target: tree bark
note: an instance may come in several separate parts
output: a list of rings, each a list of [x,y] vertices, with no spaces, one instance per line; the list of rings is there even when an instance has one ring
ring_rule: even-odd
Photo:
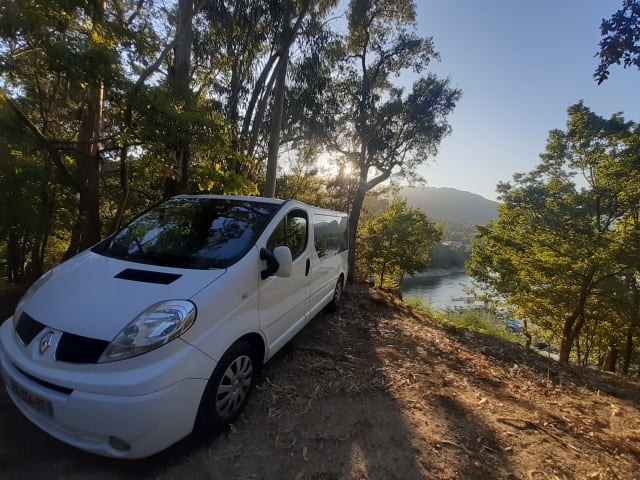
[[[83,116],[78,135],[78,151],[77,164],[80,183],[78,206],[79,210],[80,238],[78,245],[78,251],[82,251],[100,240],[101,230],[101,222],[99,212],[99,203],[100,199],[99,188],[100,162],[99,158],[102,114],[103,88],[101,84],[89,85],[87,104]]]
[[[584,277],[577,305],[572,314],[565,319],[560,347],[559,357],[559,361],[563,363],[568,363],[572,347],[574,342],[578,337],[584,324],[584,319],[586,302],[591,288],[593,276],[595,276],[596,268],[591,266]]]
[[[24,258],[21,258],[19,241],[18,237],[13,231],[8,234],[7,242],[6,257],[8,268],[8,278],[9,282],[17,282],[21,276],[21,266],[24,262]]]
[[[367,191],[358,187],[354,195],[349,217],[349,243],[348,266],[349,270],[348,275],[348,281],[352,283],[356,277],[356,265],[355,261],[356,257],[356,252],[357,230],[364,200]]]
[[[249,157],[253,157],[260,136],[260,132],[263,126],[265,113],[269,102],[268,101],[277,75],[274,74],[269,80],[262,97],[259,102],[255,117],[251,129],[249,143],[247,150],[247,154]]]
[[[78,134],[78,143],[77,168],[79,180],[78,198],[79,216],[79,240],[76,251],[69,253],[74,254],[87,248],[101,239],[101,222],[99,210],[100,204],[99,178],[100,174],[100,155],[102,128],[102,113],[104,89],[99,81],[88,86],[87,100],[82,112],[82,118]],[[104,1],[100,1],[98,10],[94,19],[94,24],[101,24],[103,20],[105,5]]]
[[[277,165],[280,142],[280,134],[281,130],[284,105],[284,97],[286,85],[286,78],[288,58],[288,52],[284,52],[276,81],[274,97],[274,106],[272,118],[267,165],[264,193],[264,197],[274,197],[275,193],[277,170]]]
[[[38,213],[35,236],[31,250],[31,265],[27,281],[31,282],[34,281],[44,273],[44,254],[51,227],[51,218],[53,214],[52,201],[49,192],[46,191],[45,185],[40,193],[40,201],[38,207]]]
[[[241,137],[245,138],[249,137],[251,121],[254,116],[254,110],[262,91],[263,95],[268,95],[270,88],[266,89],[265,85],[268,77],[278,56],[274,54],[269,59],[262,71],[256,83],[246,110],[241,131]],[[254,124],[259,120],[262,125],[262,116],[255,115]]]
[[[191,56],[193,40],[193,27],[192,23],[195,12],[194,0],[180,0],[178,7],[178,22],[174,52],[175,60],[173,68],[169,78],[170,89],[174,100],[182,105],[187,110],[191,102],[190,82],[191,64]],[[179,132],[176,144],[173,147],[175,158],[175,168],[165,173],[165,179],[164,197],[168,198],[174,195],[186,192],[189,179],[189,169],[191,160],[190,153],[190,139],[187,132]]]
[[[633,341],[635,332],[640,324],[640,292],[635,284],[635,279],[632,279],[633,285],[633,305],[631,321],[627,329],[623,354],[621,371],[624,375],[628,375],[629,370],[634,349]]]
[[[613,345],[610,345],[604,360],[603,366],[603,370],[609,372],[616,372],[616,367],[618,355],[619,352],[617,346]]]
[[[126,211],[130,190],[128,178],[127,160],[128,154],[128,147],[122,146],[120,153],[120,169],[119,167],[120,179],[121,195],[116,214],[111,230],[113,232],[117,231],[121,226],[125,211]]]

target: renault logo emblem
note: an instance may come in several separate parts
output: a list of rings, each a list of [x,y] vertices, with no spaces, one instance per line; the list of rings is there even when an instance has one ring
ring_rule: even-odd
[[[39,351],[42,356],[47,350],[48,350],[51,345],[53,339],[54,333],[54,332],[50,330],[44,335],[40,341],[39,347]]]

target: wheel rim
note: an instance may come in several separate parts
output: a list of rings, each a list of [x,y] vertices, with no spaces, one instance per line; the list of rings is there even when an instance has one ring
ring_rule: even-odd
[[[234,360],[225,371],[218,385],[216,396],[216,410],[219,416],[224,417],[231,417],[240,409],[248,394],[251,385],[253,372],[252,361],[250,357],[246,355],[241,355]]]
[[[343,288],[342,281],[339,280],[336,286],[334,293],[334,297],[333,301],[336,306],[339,304],[341,299],[342,295]]]

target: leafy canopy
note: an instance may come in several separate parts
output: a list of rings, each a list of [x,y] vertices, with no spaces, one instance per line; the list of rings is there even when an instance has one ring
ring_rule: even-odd
[[[367,262],[372,274],[376,276],[381,286],[394,285],[406,274],[412,275],[425,269],[429,259],[429,253],[441,238],[443,233],[441,228],[432,222],[428,218],[422,211],[408,207],[405,200],[394,200],[386,211],[374,217],[362,227],[359,237],[361,257]]]

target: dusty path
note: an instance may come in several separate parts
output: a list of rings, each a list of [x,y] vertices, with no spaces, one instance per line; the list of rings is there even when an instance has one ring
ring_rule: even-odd
[[[116,461],[85,454],[54,440],[23,419],[2,391],[0,395],[0,479],[76,478],[112,479],[116,478],[203,479],[289,479],[293,480],[386,479],[583,479],[640,480],[640,385],[623,378],[558,365],[520,346],[470,332],[444,330],[430,324],[389,297],[354,286],[347,293],[346,306],[337,314],[319,316],[266,366],[244,416],[230,431],[200,445],[189,439],[149,459],[138,461]]]

